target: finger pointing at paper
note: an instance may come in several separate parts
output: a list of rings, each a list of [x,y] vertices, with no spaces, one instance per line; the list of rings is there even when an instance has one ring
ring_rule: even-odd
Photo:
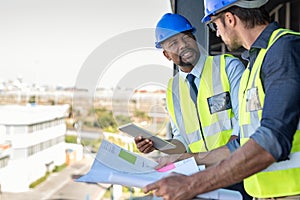
[[[189,179],[189,177],[185,175],[174,173],[173,173],[168,176],[158,181],[148,185],[143,188],[143,192],[146,193],[151,192],[149,191],[154,191],[154,194],[158,197],[163,197],[164,200],[175,200],[192,199],[197,194],[194,194],[192,190],[189,189],[190,184]],[[186,187],[183,191],[182,187],[184,184]]]

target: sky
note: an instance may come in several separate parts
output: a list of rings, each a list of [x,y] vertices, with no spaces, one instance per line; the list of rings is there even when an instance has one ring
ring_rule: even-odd
[[[171,12],[170,0],[0,0],[0,67],[1,71],[0,76],[0,82],[22,78],[25,83],[33,84],[68,87],[76,85],[76,81],[80,75],[82,69],[89,59],[93,52],[100,51],[106,41],[117,41],[122,38],[122,34],[135,30],[149,28],[153,29],[162,15],[167,12]],[[126,75],[127,71],[146,65],[156,64],[171,66],[171,63],[164,58],[161,51],[153,49],[149,50],[133,50],[129,49],[113,60],[99,72],[97,82],[109,87],[113,87],[121,79]],[[113,71],[118,71],[118,77],[111,78]],[[96,63],[101,65],[101,55]]]

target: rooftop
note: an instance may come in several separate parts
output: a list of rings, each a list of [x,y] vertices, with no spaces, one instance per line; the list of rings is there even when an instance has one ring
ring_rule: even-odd
[[[46,121],[48,121],[59,118],[66,117],[68,113],[69,105],[65,104],[67,105],[52,105],[54,106],[46,105],[28,105],[24,106],[20,105],[4,105],[0,106],[0,125],[28,125]]]

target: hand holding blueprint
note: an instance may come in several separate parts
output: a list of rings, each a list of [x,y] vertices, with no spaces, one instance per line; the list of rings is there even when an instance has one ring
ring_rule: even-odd
[[[89,172],[85,175],[76,180],[82,182],[107,183],[118,184],[133,187],[143,187],[150,183],[158,180],[172,172],[183,173],[181,174],[189,175],[198,171],[198,167],[195,162],[194,158],[192,158],[175,163],[173,167],[169,170],[165,170],[161,172],[156,171],[154,168],[158,163],[142,156],[126,150],[120,147],[105,140],[103,140],[101,145],[99,149],[94,162]]]
[[[199,169],[193,157],[180,161],[174,163],[157,171],[154,168],[158,163],[152,160],[124,149],[103,139],[93,164],[89,172],[75,181],[79,182],[100,183],[106,183],[122,185],[132,187],[137,187],[141,188],[162,178],[169,175],[172,172],[180,173],[186,175],[190,175],[199,171]],[[197,197],[203,198],[229,200],[242,200],[242,196],[239,192],[222,189],[221,189],[199,195]]]

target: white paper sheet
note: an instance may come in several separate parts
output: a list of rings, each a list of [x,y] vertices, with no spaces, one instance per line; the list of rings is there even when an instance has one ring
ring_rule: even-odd
[[[103,140],[97,154],[93,164],[89,172],[85,175],[76,180],[82,182],[95,182],[108,183],[124,185],[132,187],[143,187],[148,184],[160,179],[165,176],[169,175],[171,172],[175,172],[187,175],[190,175],[199,171],[198,167],[193,157],[185,160],[180,161],[170,165],[164,169],[160,171],[155,170],[154,168],[158,163],[152,160],[135,153],[126,150],[116,145],[105,140]]]
[[[154,170],[153,167],[157,165],[156,162],[144,157],[126,150],[105,140],[103,140],[93,164],[89,172],[85,175],[76,180],[77,182],[100,183],[105,183],[116,184],[131,187],[137,187],[141,188],[166,176],[173,172],[189,175],[193,174],[199,171],[199,169],[193,157],[171,164],[159,171]],[[210,199],[235,200],[242,200],[242,196],[239,192],[224,189],[220,189],[211,192],[199,195],[196,197]]]
[[[158,165],[158,163],[154,161],[141,156],[141,155],[128,151],[116,145],[105,140],[103,140],[97,154],[96,159],[98,160],[103,164],[112,168],[119,171],[131,173],[146,173],[155,171],[154,167]]]

